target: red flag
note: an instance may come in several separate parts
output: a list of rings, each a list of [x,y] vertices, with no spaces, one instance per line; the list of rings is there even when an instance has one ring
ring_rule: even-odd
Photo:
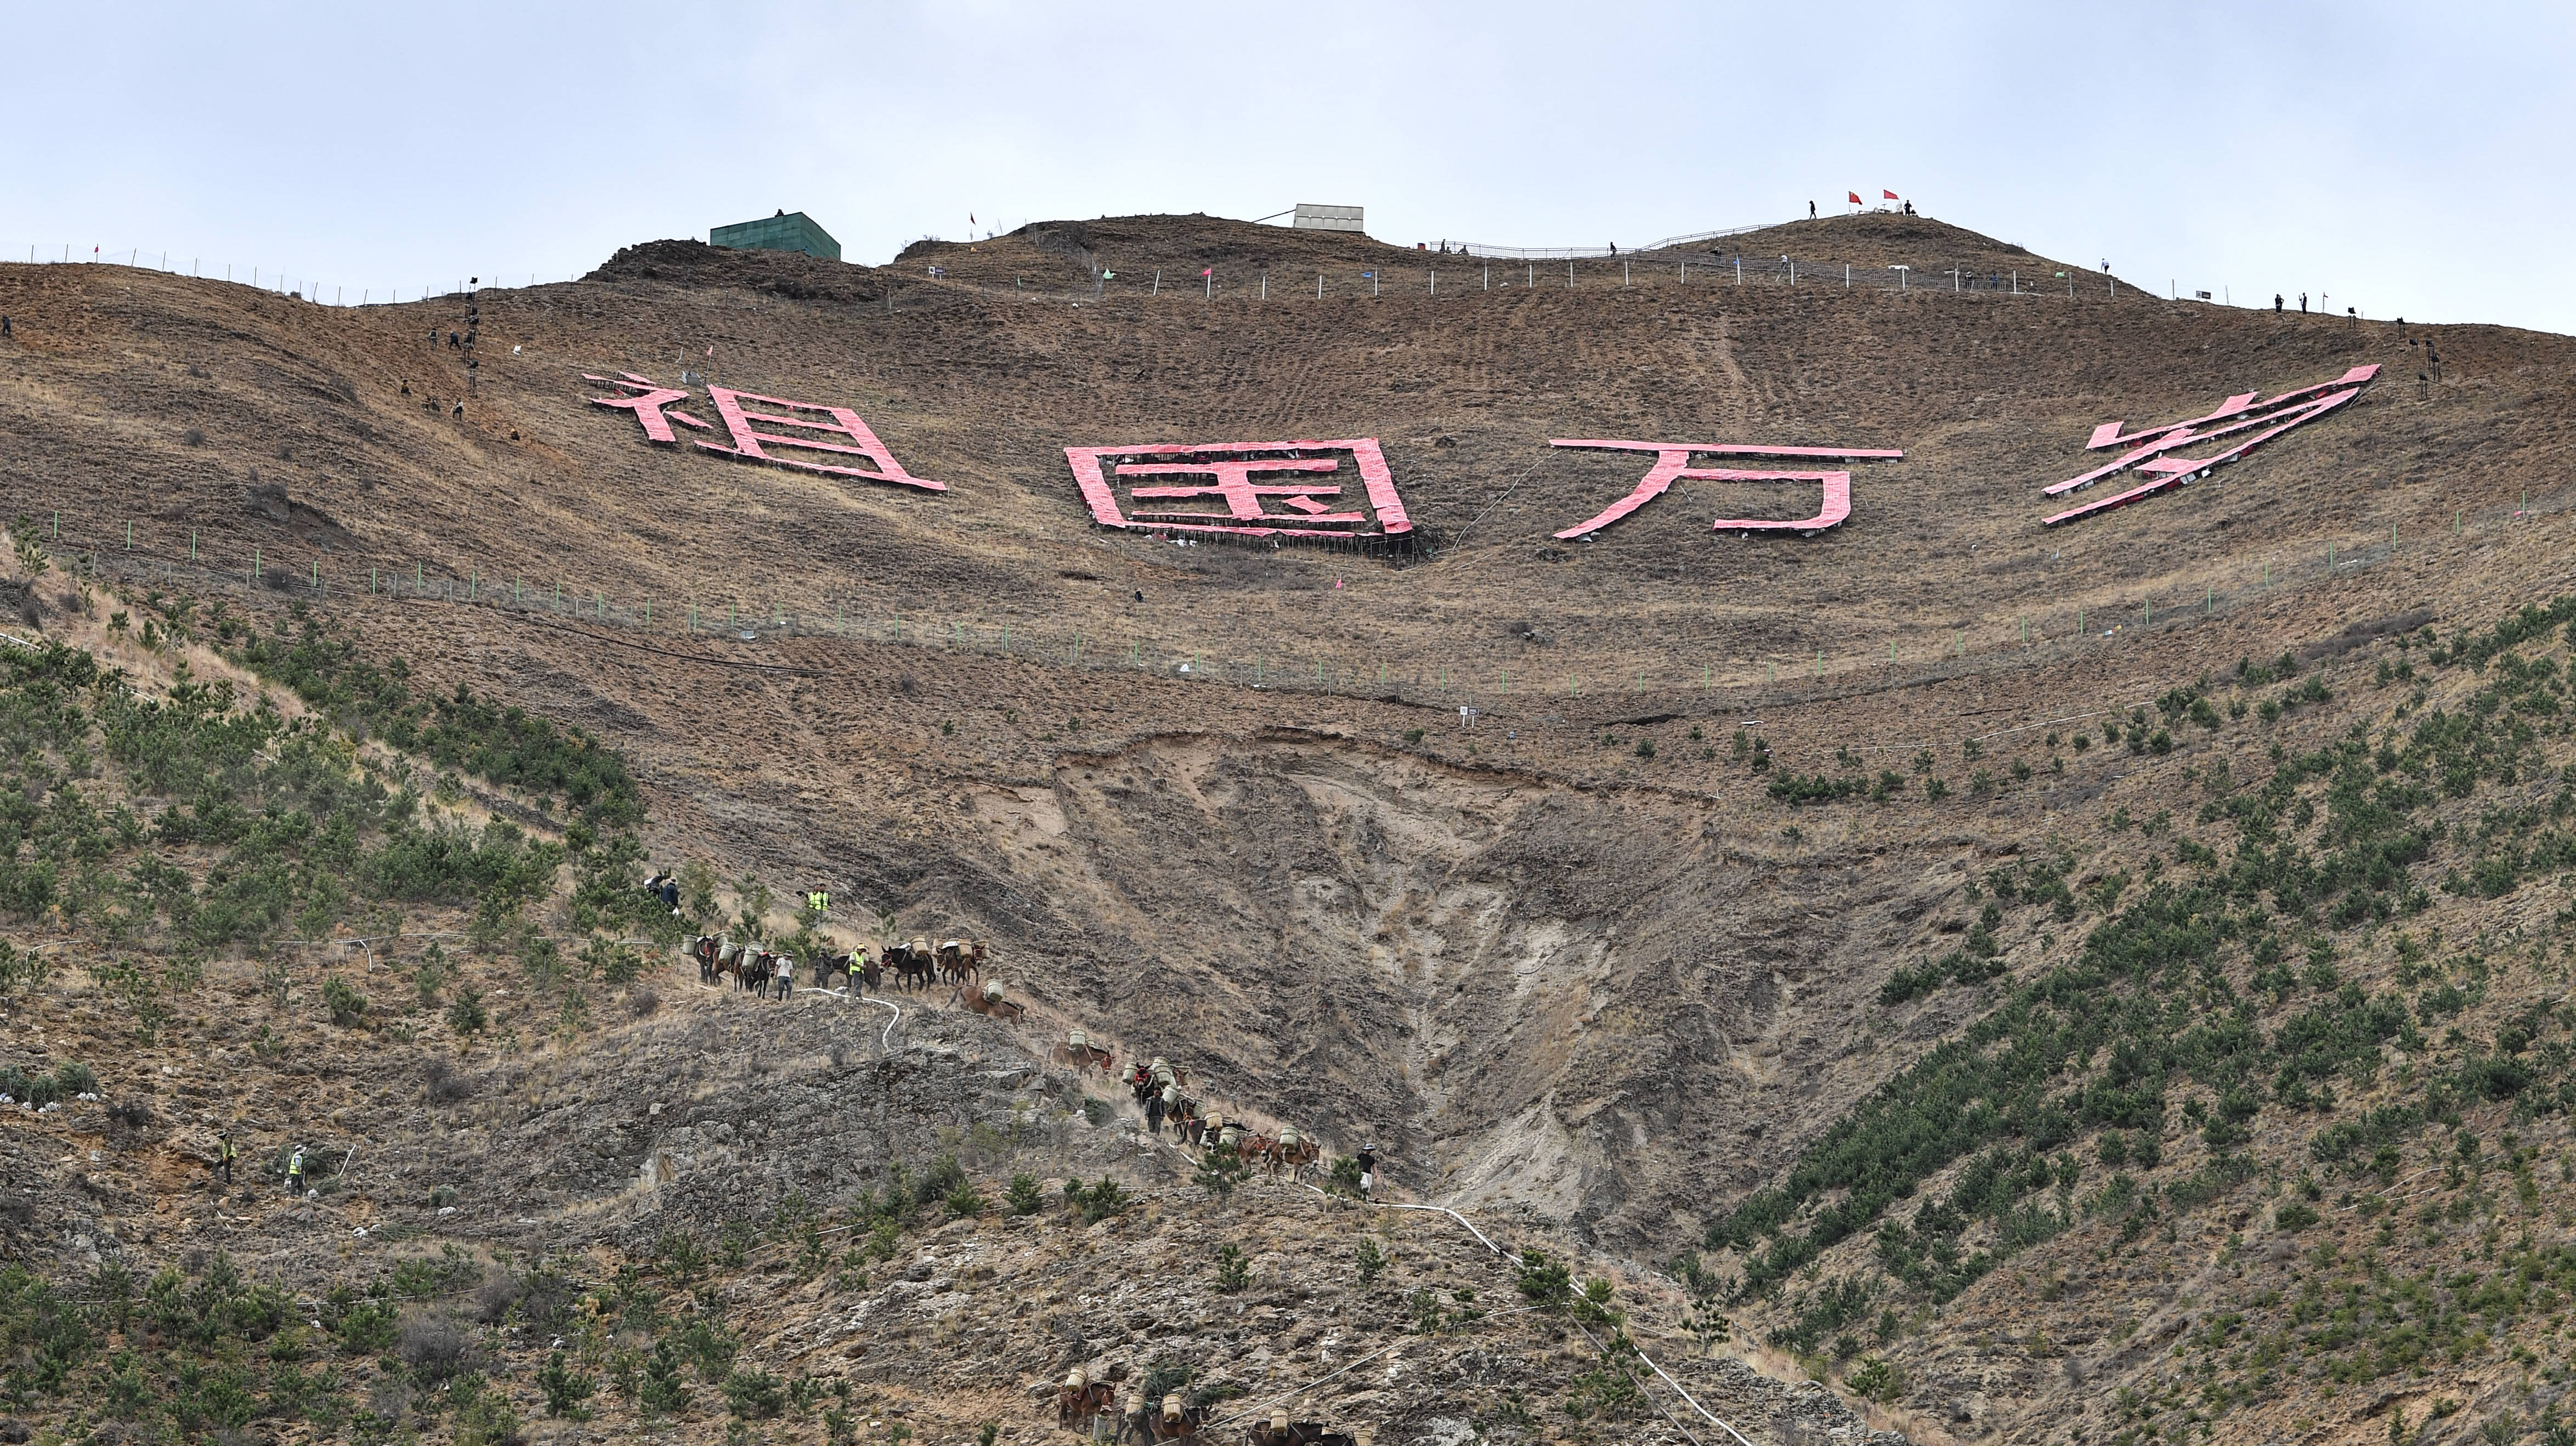
[[[1900,199],[1897,193],[1890,190],[1883,190],[1882,194],[1885,199]]]
[[[1861,199],[1856,192],[1847,192],[1850,203],[1856,205],[1861,204]]]
[[[1202,274],[1203,277],[1212,276],[1212,267],[1210,268],[1203,269]]]

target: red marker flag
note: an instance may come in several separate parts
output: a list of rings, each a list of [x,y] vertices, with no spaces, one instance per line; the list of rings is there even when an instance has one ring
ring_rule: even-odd
[[[1204,269],[1201,274],[1204,277],[1212,276],[1212,267]]]
[[[1861,199],[1856,192],[1847,192],[1850,203],[1856,205],[1861,204]]]
[[[1883,198],[1888,199],[1900,199],[1897,193],[1890,190],[1883,189]]]

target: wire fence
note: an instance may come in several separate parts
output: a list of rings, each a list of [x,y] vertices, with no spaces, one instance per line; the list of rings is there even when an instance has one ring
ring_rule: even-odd
[[[1615,257],[1622,254],[1615,244],[1600,246],[1512,247],[1479,242],[1465,242],[1458,250],[1475,257],[1521,260]],[[1786,222],[1762,222],[1668,237],[1641,247],[1631,247],[1630,253],[1702,246],[1709,242],[1774,228]]]
[[[886,590],[788,586],[759,596],[643,595],[616,580],[535,579],[459,556],[363,561],[295,544],[251,543],[240,557],[215,557],[190,533],[182,549],[163,524],[57,512],[36,522],[49,549],[78,575],[138,591],[302,604],[357,615],[368,609],[475,610],[496,620],[576,632],[585,646],[615,647],[754,673],[813,675],[834,666],[803,643],[845,643],[1283,693],[1324,695],[1441,711],[1423,725],[1547,732],[1645,720],[1730,716],[1934,684],[2131,645],[2148,633],[2196,627],[2273,598],[2568,509],[2568,492],[2505,507],[2455,512],[2444,527],[2325,545],[2310,554],[2250,564],[2233,585],[2113,607],[2052,602],[1943,636],[1919,630],[1873,641],[1848,636],[1800,653],[1729,654],[1722,636],[1649,636],[1609,619],[1596,637],[1535,647],[1523,637],[1441,625],[1462,620],[1422,614],[1411,620],[1438,640],[1429,643],[1293,630],[1287,616],[1150,615],[1087,624],[1041,604],[956,609]],[[2004,719],[1954,735],[1990,737],[2018,730],[2021,720]],[[1937,739],[1878,739],[1873,746],[1912,748]]]
[[[1751,255],[1714,245],[1701,254],[1674,254],[1772,227],[1773,222],[1659,240],[1641,253],[1582,247],[1511,248],[1473,243],[1447,253],[1419,252],[1411,262],[1302,271],[1208,272],[1182,267],[1095,267],[1086,285],[1027,284],[1024,278],[956,277],[942,264],[879,268],[900,287],[937,286],[1063,299],[1278,301],[1464,297],[1555,290],[1681,286],[1767,287],[2047,298],[2153,296],[2099,272],[2069,272],[2037,261],[2032,271],[1956,268],[1870,267],[1777,254]],[[456,298],[482,290],[512,290],[556,283],[541,273],[460,276],[411,286],[353,288],[258,265],[220,265],[139,248],[81,250],[72,244],[0,243],[0,264],[110,264],[250,285],[277,295],[330,306],[364,306]],[[883,304],[898,304],[891,288]]]
[[[1786,256],[1714,251],[1702,255],[1572,256],[1521,259],[1453,253],[1420,253],[1410,263],[1314,270],[1203,274],[1188,269],[1110,269],[1095,276],[1090,289],[1070,292],[1021,283],[949,276],[944,267],[927,281],[984,290],[1098,301],[1163,299],[1283,302],[1397,298],[1454,299],[1545,290],[1586,290],[1656,287],[1754,287],[1851,292],[1910,292],[2063,300],[2149,295],[2100,273],[2070,272],[2043,264],[2032,271],[1955,268],[1872,267]]]
[[[57,247],[31,242],[0,243],[0,264],[94,264],[119,266],[251,286],[284,297],[333,306],[399,304],[406,295],[414,302],[462,295],[476,289],[515,289],[553,283],[558,278],[533,272],[458,276],[448,280],[431,279],[414,286],[345,285],[315,279],[286,268],[217,262],[135,247],[112,249],[94,245],[86,251],[68,242]],[[561,281],[578,281],[578,276],[563,276]],[[351,289],[361,293],[353,298],[346,295]]]

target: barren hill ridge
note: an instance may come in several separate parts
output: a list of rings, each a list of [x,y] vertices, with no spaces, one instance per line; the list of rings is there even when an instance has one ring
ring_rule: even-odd
[[[1048,223],[867,267],[661,241],[627,248],[580,282],[349,311],[124,267],[0,267],[0,430],[12,528],[8,942],[7,1069],[63,1108],[20,1118],[1,1362],[9,1411],[64,1440],[239,1429],[289,1438],[392,1432],[581,1434],[651,1417],[702,1435],[1046,1439],[1073,1367],[1205,1394],[1211,1423],[1277,1400],[1378,1440],[1675,1440],[1900,1431],[1909,1439],[2445,1439],[2539,1427],[2564,1371],[2567,838],[2567,339],[2177,303],[1930,219],[1805,222],[1677,252],[1518,265],[1192,216]],[[1248,542],[1098,527],[1065,450],[1373,438],[1415,528],[1400,547]],[[830,941],[981,936],[1019,1024],[970,1014],[945,984],[878,1006],[801,985],[787,1004],[701,984],[674,930],[796,935],[795,902],[825,887]],[[1060,1047],[1070,1033],[1185,1065],[1206,1108],[1382,1154],[1387,1200],[1462,1213],[1398,1213],[1279,1181],[1208,1176]],[[2108,460],[2084,444],[2377,366],[2351,402],[2164,496],[2054,530],[2042,489]],[[1650,458],[1551,439],[1902,451],[1851,463],[1850,518],[1807,536],[1709,525],[1805,515],[1815,484],[1692,477],[1586,538],[1555,536],[1635,489]],[[918,487],[727,459],[712,388],[852,411]],[[299,1142],[344,1156],[303,1204],[260,1175]],[[680,392],[672,446],[650,441],[624,377]],[[684,919],[638,912],[635,877],[687,865]],[[202,1163],[227,1125],[257,1153],[217,1190]]]

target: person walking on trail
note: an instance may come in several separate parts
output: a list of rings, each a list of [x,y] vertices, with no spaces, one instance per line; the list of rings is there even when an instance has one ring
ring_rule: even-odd
[[[1374,1142],[1364,1143],[1356,1158],[1359,1166],[1362,1198],[1372,1198],[1378,1162]]]
[[[659,896],[662,902],[670,909],[672,916],[678,917],[681,912],[679,905],[679,889],[676,880],[665,874]]]
[[[1155,1092],[1147,1099],[1145,1110],[1150,1132],[1159,1137],[1162,1131],[1162,1122],[1168,1107],[1162,1092]]]
[[[217,1166],[227,1187],[233,1183],[234,1163],[237,1157],[237,1148],[228,1131],[219,1133]]]
[[[2303,315],[2309,311],[2309,299],[2307,293],[2302,293],[2299,299]]]
[[[10,318],[5,315],[0,315],[0,339],[12,338],[14,334],[13,328]]]
[[[795,958],[792,952],[782,952],[777,956],[775,974],[778,1001],[783,1003],[788,1000],[792,987],[792,980]]]
[[[286,1171],[285,1182],[289,1195],[304,1194],[305,1152],[303,1145],[298,1145],[292,1153]]]

